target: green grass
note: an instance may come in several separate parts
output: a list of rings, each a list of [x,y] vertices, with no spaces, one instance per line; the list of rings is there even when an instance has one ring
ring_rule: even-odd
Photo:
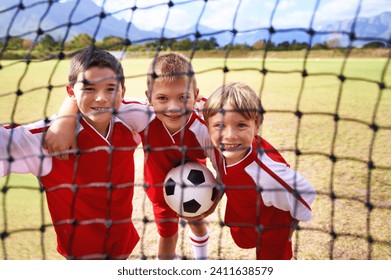
[[[302,224],[295,238],[298,259],[367,259],[370,250],[372,259],[391,259],[391,225],[388,221],[391,217],[391,99],[391,69],[383,71],[387,58],[349,58],[342,70],[343,58],[311,58],[304,65],[309,76],[302,78],[304,61],[298,58],[268,58],[265,62],[260,58],[233,58],[226,61],[221,58],[195,58],[193,62],[201,94],[207,96],[224,82],[241,81],[250,84],[261,96],[266,113],[261,135],[282,152],[287,161],[315,186],[318,195],[312,207],[314,216],[310,222]],[[0,233],[6,229],[12,234],[3,242],[0,258],[4,258],[4,249],[9,259],[40,259],[44,257],[51,259],[61,258],[55,251],[55,238],[52,227],[48,227],[44,235],[45,255],[42,255],[40,227],[43,223],[41,209],[44,204],[44,223],[51,223],[45,204],[44,197],[38,190],[35,179],[30,176],[12,175],[9,184],[11,188],[7,193],[0,196]],[[0,87],[0,124],[10,122],[12,113],[15,107],[14,122],[24,123],[43,118],[56,112],[65,96],[64,86],[66,82],[68,61],[62,61],[57,67],[50,83],[55,88],[51,91],[48,105],[45,110],[44,104],[48,98],[48,81],[56,62],[31,62],[18,88],[19,82],[26,68],[26,64],[5,61],[0,72]],[[256,253],[239,249],[232,243],[227,227],[221,228],[217,223],[224,213],[224,202],[218,211],[208,218],[211,231],[210,258],[253,259]],[[145,230],[144,238],[137,247],[132,258],[138,258],[142,252],[149,256],[155,255],[157,235],[153,224],[143,224],[141,220],[146,215],[152,219],[150,204],[147,199],[143,213],[144,192],[137,188],[135,199],[135,222],[140,234]],[[150,59],[129,58],[123,61],[128,97],[144,98],[145,74]],[[178,245],[178,253],[192,255],[186,238],[181,238]],[[137,180],[142,183],[142,153],[136,155],[137,169]],[[19,97],[15,108],[16,94],[6,94],[15,92],[19,88],[25,93]],[[381,92],[378,85],[382,81],[389,87]],[[15,186],[36,186],[33,190],[19,189]],[[368,161],[373,161],[377,169],[368,170]],[[379,127],[376,133],[368,127],[373,123]],[[294,115],[295,110],[304,113],[301,119]],[[338,159],[334,164],[328,157],[332,154]],[[342,75],[347,78],[342,84],[337,75]],[[375,240],[370,246],[367,241],[369,235]],[[265,76],[260,71],[264,65],[268,71]],[[180,236],[185,235],[187,228],[181,228]],[[374,207],[370,212],[366,206],[366,202]],[[335,231],[337,238],[333,241],[331,230]],[[339,115],[340,121],[334,122],[334,115]],[[300,149],[301,157],[294,153],[295,149]],[[35,228],[35,231],[21,231],[25,228]],[[329,198],[332,191],[337,199]],[[225,73],[221,70],[226,66],[229,71]],[[1,185],[6,181],[2,178]]]

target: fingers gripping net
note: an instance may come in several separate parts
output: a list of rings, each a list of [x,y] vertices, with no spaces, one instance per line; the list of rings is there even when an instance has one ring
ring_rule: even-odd
[[[11,135],[5,151],[12,141],[12,127],[43,119],[48,123],[52,114],[57,112],[64,97],[68,60],[86,46],[96,46],[114,52],[124,65],[128,97],[145,97],[147,65],[154,57],[169,50],[183,52],[192,62],[202,96],[207,96],[220,85],[233,81],[242,81],[250,84],[262,99],[265,119],[260,133],[281,152],[293,169],[297,170],[316,187],[317,197],[312,205],[313,219],[307,223],[300,223],[293,237],[294,259],[390,259],[391,228],[388,220],[391,214],[391,190],[389,180],[391,173],[391,117],[389,107],[391,103],[390,35],[370,35],[358,32],[368,5],[366,1],[356,1],[352,6],[349,24],[341,27],[320,28],[317,24],[327,1],[311,1],[312,9],[306,26],[293,23],[286,27],[280,23],[286,1],[276,1],[251,24],[242,27],[249,1],[196,1],[135,1],[113,8],[110,1],[20,1],[0,3],[1,32],[0,37],[0,88],[1,124],[11,129]],[[2,259],[54,259],[62,257],[55,251],[55,234],[46,203],[45,189],[32,178],[11,174],[2,179],[0,231]],[[136,179],[125,186],[104,185],[107,189],[134,188],[133,209],[133,221],[141,238],[129,259],[155,259],[158,237],[151,205],[143,190],[147,188],[142,174],[143,155],[167,149],[167,146],[150,151],[147,144],[137,148],[135,154]],[[253,255],[235,245],[224,221],[225,197],[215,212],[206,219],[210,234],[209,259],[244,259],[255,258],[255,250]],[[188,223],[180,218],[177,254],[184,259],[193,259],[187,236]],[[191,28],[172,31],[172,22],[180,22],[178,11],[189,9],[197,13]],[[226,7],[219,12],[225,15],[231,10],[224,26],[205,26],[206,19],[220,3]],[[139,17],[154,16],[157,12],[162,16],[161,25],[153,31],[140,31]],[[30,28],[19,29],[20,19],[32,10],[36,24]],[[111,220],[107,217],[88,221],[62,220],[66,224],[95,223],[110,227]],[[114,28],[121,35],[102,38],[102,34],[113,22],[117,24]],[[67,5],[57,23],[49,23],[50,15],[62,9]],[[277,39],[284,35],[291,35],[292,40],[278,43]],[[13,158],[7,153],[0,160],[12,164]],[[380,48],[358,48],[375,42]],[[89,187],[69,185],[51,189],[72,188]],[[187,152],[185,144],[180,150],[183,155]],[[258,39],[246,41],[253,34]],[[86,13],[86,2],[91,9]]]

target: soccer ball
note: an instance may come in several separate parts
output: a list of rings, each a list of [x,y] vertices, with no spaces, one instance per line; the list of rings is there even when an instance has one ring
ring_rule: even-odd
[[[207,167],[195,162],[188,162],[183,165],[178,166],[170,170],[166,176],[164,184],[164,197],[166,202],[170,207],[173,210],[181,216],[186,217],[195,217],[207,211],[212,206],[217,194],[217,182],[211,171]]]

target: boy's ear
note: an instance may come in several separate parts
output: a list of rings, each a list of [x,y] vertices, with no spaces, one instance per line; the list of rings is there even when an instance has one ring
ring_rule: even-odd
[[[149,90],[147,90],[146,89],[145,94],[149,103],[151,103],[151,98],[150,97]]]
[[[199,88],[196,88],[194,91],[194,99],[197,103],[198,102],[200,101],[199,97],[201,97],[199,94]]]
[[[76,102],[76,98],[74,93],[74,89],[73,86],[72,86],[69,84],[67,84],[66,87],[67,92],[69,97],[70,97],[73,102]]]
[[[126,91],[126,87],[125,84],[122,88],[122,94],[121,95],[122,99],[124,99]]]
[[[259,121],[255,120],[255,128],[254,135],[259,135],[260,131],[260,127],[261,125],[257,122]]]

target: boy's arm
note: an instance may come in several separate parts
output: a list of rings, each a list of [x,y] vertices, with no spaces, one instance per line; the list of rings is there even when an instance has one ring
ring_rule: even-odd
[[[118,111],[117,117],[120,119],[131,128],[133,132],[137,132],[138,133],[142,131],[146,128],[150,121],[150,120],[154,118],[154,114],[152,106],[149,106],[145,99],[124,99],[121,103],[121,105]]]
[[[273,161],[264,153],[261,157],[262,168],[257,170],[253,170],[251,175],[253,178],[257,178],[257,185],[263,189],[262,193],[262,197],[266,206],[272,206],[285,211],[289,211],[292,217],[293,218],[300,221],[308,221],[311,219],[312,215],[311,205],[316,195],[315,189],[305,178],[295,171],[289,168],[286,164]]]
[[[78,115],[78,109],[76,104],[68,97],[63,103],[57,118],[47,131],[45,142],[45,146],[48,150],[48,152],[57,154],[57,158],[64,160],[68,159],[69,152],[65,152],[67,151],[76,145],[75,140],[76,127]],[[131,100],[133,101],[123,101],[117,115],[123,121],[135,132],[139,132],[145,129],[153,115],[152,108],[142,101]]]
[[[69,158],[68,155],[67,150],[71,149],[75,139],[76,125],[77,121],[78,109],[76,104],[72,102],[70,98],[66,98],[60,109],[57,119],[53,123],[48,130],[46,134],[45,141],[45,146],[49,153],[55,153],[59,155],[55,156],[60,159],[65,160]]]
[[[24,126],[20,126],[12,128],[8,126],[6,127],[0,125],[0,177],[13,173],[25,174],[30,173],[34,174],[36,176],[43,176],[49,173],[51,169],[51,159],[48,155],[46,150],[42,149],[42,138],[44,134],[45,124],[43,120],[30,125]]]

